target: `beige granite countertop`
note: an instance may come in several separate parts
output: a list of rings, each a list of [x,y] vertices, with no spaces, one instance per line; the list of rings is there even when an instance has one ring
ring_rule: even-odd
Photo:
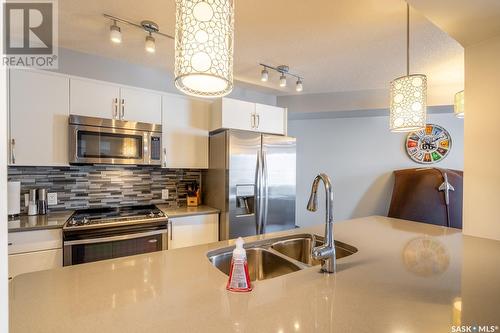
[[[8,232],[16,232],[37,230],[62,228],[64,224],[74,212],[73,210],[67,210],[63,211],[50,212],[45,215],[37,215],[31,216],[25,215],[21,215],[17,217],[8,219]]]
[[[158,208],[164,212],[167,216],[171,218],[191,216],[198,215],[215,214],[220,212],[220,210],[208,206],[202,205],[194,207],[182,207],[172,208],[165,205],[157,205]]]
[[[206,256],[207,251],[232,244],[228,241],[67,267],[17,276],[10,284],[10,332],[274,332],[353,332],[415,333],[452,332],[452,325],[500,325],[500,242],[464,236],[459,230],[376,216],[335,223],[335,239],[357,247],[359,252],[337,261],[337,274],[320,274],[317,266],[267,280],[255,282],[252,293],[238,294],[225,291],[227,276],[212,266]],[[284,234],[310,232],[323,234],[323,224],[312,227],[247,238],[248,241],[273,237]]]

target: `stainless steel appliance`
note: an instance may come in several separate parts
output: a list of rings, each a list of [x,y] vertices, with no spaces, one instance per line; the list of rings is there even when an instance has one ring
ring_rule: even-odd
[[[47,213],[48,207],[47,194],[47,190],[43,188],[41,188],[37,190],[37,207],[38,215],[46,215]]]
[[[221,209],[220,234],[220,240],[295,228],[296,162],[296,138],[235,130],[227,130],[216,133],[210,135],[209,170],[204,174],[205,204]]]
[[[116,208],[106,208],[82,210],[76,211],[63,227],[63,262],[64,266],[72,265],[120,257],[163,250],[167,250],[168,242],[168,219],[163,212],[153,205],[135,206]]]
[[[155,124],[109,119],[71,115],[69,118],[69,155],[70,163],[75,164],[123,164],[146,165],[161,165],[162,135],[162,129],[161,125]]]

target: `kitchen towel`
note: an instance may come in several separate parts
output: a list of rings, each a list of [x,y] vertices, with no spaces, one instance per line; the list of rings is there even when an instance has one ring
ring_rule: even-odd
[[[16,215],[20,214],[20,196],[21,182],[17,181],[9,181],[8,184],[8,215]]]

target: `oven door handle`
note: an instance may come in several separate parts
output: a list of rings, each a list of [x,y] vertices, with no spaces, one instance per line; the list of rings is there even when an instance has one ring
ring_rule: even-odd
[[[168,232],[168,229],[160,229],[162,230],[157,230],[146,232],[129,234],[125,235],[106,237],[100,238],[80,239],[82,240],[64,241],[63,245],[66,246],[86,244],[93,244],[106,242],[126,240],[134,239],[139,238],[146,237],[154,235],[164,234]]]

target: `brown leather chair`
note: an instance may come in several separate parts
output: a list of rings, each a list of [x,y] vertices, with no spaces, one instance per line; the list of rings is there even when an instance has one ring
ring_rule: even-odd
[[[395,180],[391,203],[388,216],[391,217],[457,228],[462,228],[463,179],[463,171],[447,169],[431,168],[414,168],[394,171],[395,176]],[[444,180],[446,175],[448,182],[453,188],[449,187],[447,192]],[[448,205],[446,202],[446,191],[449,196]]]

